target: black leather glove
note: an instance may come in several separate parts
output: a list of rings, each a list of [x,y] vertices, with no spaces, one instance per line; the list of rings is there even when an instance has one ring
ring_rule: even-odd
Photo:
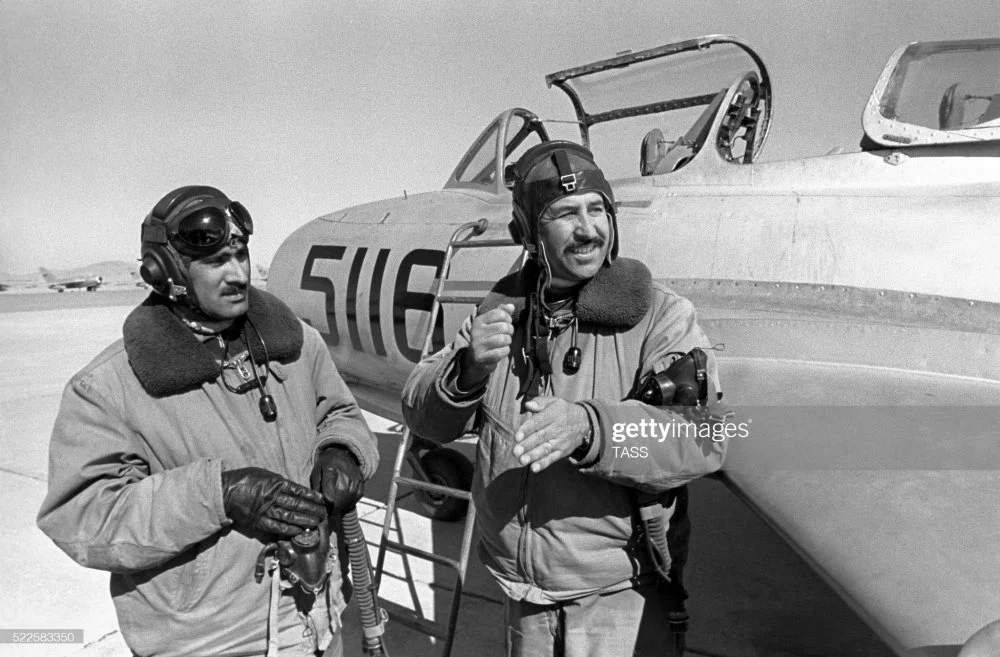
[[[316,528],[326,517],[326,509],[321,495],[315,491],[294,482],[278,474],[262,468],[250,467],[241,469],[229,470],[222,472],[222,485],[225,513],[238,526],[245,529],[258,530],[284,536],[294,536],[309,528]]]
[[[343,513],[352,509],[364,494],[364,479],[357,460],[348,449],[338,446],[324,448],[319,454],[310,477],[310,482],[313,488],[319,490],[327,503],[332,506],[335,513]]]

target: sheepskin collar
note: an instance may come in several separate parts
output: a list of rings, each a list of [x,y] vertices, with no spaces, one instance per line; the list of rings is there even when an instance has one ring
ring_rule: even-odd
[[[652,294],[652,279],[650,271],[641,261],[621,257],[614,260],[610,267],[602,267],[593,278],[586,282],[578,293],[576,308],[577,317],[581,325],[618,330],[633,328],[641,321],[650,307]],[[480,304],[480,312],[485,312],[506,303],[515,305],[514,324],[526,321],[526,296],[534,290],[537,267],[533,261],[529,261],[523,268],[500,279]]]
[[[173,313],[167,300],[152,292],[149,297],[129,314],[123,326],[124,345],[130,365],[145,390],[154,397],[163,397],[195,388],[206,382],[213,381],[219,376],[220,367],[209,351]],[[272,295],[250,286],[249,317],[265,342],[270,360],[284,363],[292,362],[299,357],[303,344],[303,332],[300,322],[285,304]],[[254,358],[263,363],[265,358],[264,351],[249,328],[251,348]]]

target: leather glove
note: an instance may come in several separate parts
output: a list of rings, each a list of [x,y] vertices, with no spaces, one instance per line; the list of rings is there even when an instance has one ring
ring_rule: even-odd
[[[226,514],[238,526],[245,529],[258,530],[284,536],[294,536],[309,528],[315,528],[327,517],[321,494],[278,474],[262,468],[249,467],[224,471],[222,475],[223,502]]]
[[[335,446],[327,448],[320,452],[311,474],[310,481],[313,488],[319,490],[327,503],[332,506],[335,513],[343,513],[352,509],[364,494],[364,479],[356,458],[345,447]]]

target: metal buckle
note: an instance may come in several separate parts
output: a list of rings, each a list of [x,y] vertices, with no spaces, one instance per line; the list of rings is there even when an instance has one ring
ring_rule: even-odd
[[[577,177],[576,173],[570,173],[560,177],[560,183],[567,194],[575,191],[577,187]]]
[[[252,365],[248,363],[249,355],[246,350],[239,355],[224,361],[222,365],[222,379],[223,383],[228,390],[237,394],[241,394],[259,387],[259,385],[252,369]],[[240,382],[237,386],[230,385],[226,377],[226,371],[231,371],[235,370]]]
[[[172,301],[176,302],[178,298],[187,294],[185,286],[175,284],[172,278],[168,276],[167,281],[169,291],[168,298]]]
[[[225,365],[235,368],[237,372],[243,381],[250,381],[254,376],[247,366],[248,352],[244,352]]]

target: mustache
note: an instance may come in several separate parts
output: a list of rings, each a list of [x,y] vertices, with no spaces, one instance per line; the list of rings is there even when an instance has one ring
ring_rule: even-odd
[[[567,246],[567,250],[575,249],[580,247],[584,247],[592,244],[596,247],[599,248],[603,247],[607,240],[599,235],[592,238],[582,239],[574,239],[573,243]]]
[[[248,284],[242,283],[236,284],[228,284],[224,287],[222,291],[222,295],[225,296],[240,294],[245,293],[248,287]]]

